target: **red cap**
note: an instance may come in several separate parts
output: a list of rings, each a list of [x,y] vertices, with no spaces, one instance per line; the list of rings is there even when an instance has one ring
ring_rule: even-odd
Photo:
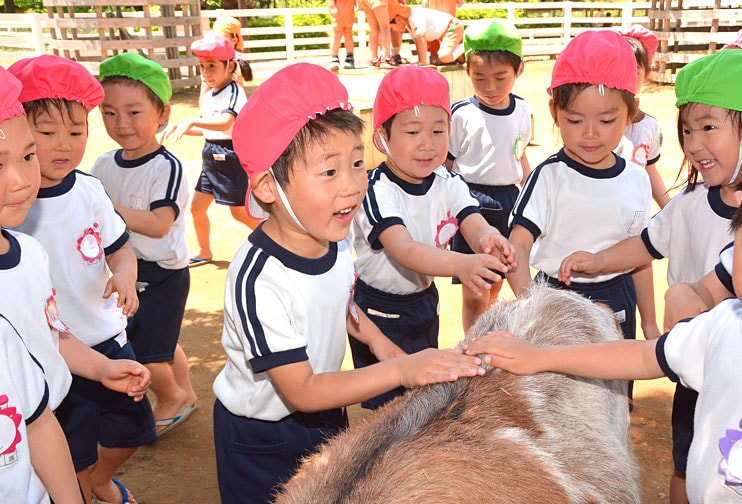
[[[244,170],[250,179],[262,172],[267,171],[286,149],[300,130],[311,120],[334,109],[352,110],[347,91],[335,74],[320,66],[308,63],[297,63],[281,69],[258,87],[238,115],[234,123],[232,133],[234,149]],[[249,214],[256,218],[265,218],[265,214],[255,202],[251,203],[250,188],[248,194],[246,207]]]
[[[230,40],[223,36],[215,33],[209,33],[202,38],[193,42],[190,47],[191,51],[197,58],[202,59],[218,61],[228,61],[234,59],[236,55],[235,50]]]
[[[0,87],[3,91],[0,95],[0,123],[17,116],[25,115],[23,107],[19,100],[19,96],[22,89],[22,85],[20,81],[3,67],[0,66]]]
[[[654,33],[643,26],[639,25],[633,25],[627,29],[618,28],[617,32],[624,37],[630,37],[639,40],[646,49],[650,63],[660,43]]]
[[[449,84],[442,74],[435,69],[416,66],[400,66],[385,75],[378,88],[373,108],[373,127],[375,131],[386,121],[394,115],[421,105],[433,106],[443,108],[451,117]]]
[[[583,83],[595,85],[603,85],[610,88],[629,91],[632,95],[636,93],[636,77],[637,69],[636,58],[630,45],[624,41],[621,35],[611,30],[585,31],[570,41],[558,56],[553,68],[551,84],[548,91],[562,85]]]
[[[104,91],[98,80],[81,64],[63,57],[50,55],[42,55],[36,57],[21,59],[10,66],[7,70],[20,80],[23,87],[19,98],[22,103],[43,99],[62,99],[80,103],[88,112],[100,104],[104,98]]]

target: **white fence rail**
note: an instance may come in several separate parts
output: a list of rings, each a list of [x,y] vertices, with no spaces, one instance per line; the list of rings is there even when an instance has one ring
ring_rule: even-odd
[[[517,26],[524,40],[524,52],[526,56],[555,55],[576,34],[587,29],[613,25],[628,26],[635,23],[647,24],[650,2],[623,2],[599,3],[566,1],[562,2],[466,4],[459,8],[460,17],[466,18],[466,10],[487,10],[489,17],[504,17]],[[206,31],[214,19],[221,16],[231,16],[245,20],[249,18],[272,18],[279,21],[278,26],[242,28],[251,61],[272,60],[285,60],[289,62],[308,57],[327,55],[332,39],[332,29],[326,7],[311,8],[248,9],[238,10],[206,10],[201,12],[202,26]],[[0,14],[0,51],[21,51],[24,55],[48,53],[49,32],[45,27],[48,17],[44,14]],[[358,12],[355,38],[357,59],[366,58],[368,29],[363,12]],[[323,25],[306,26],[305,16],[319,17],[325,15]],[[14,53],[4,55],[5,59],[22,56]],[[137,17],[140,13],[122,13],[128,17]],[[76,15],[84,19],[85,15]]]

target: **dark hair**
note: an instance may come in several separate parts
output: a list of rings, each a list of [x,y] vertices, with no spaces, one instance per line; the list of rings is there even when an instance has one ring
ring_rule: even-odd
[[[699,172],[693,165],[691,160],[685,156],[675,181],[675,185],[671,189],[676,189],[686,184],[685,192],[691,192],[694,188],[699,179]],[[680,106],[677,117],[677,131],[679,144],[684,153],[684,139],[682,121],[683,116],[691,108],[698,104],[695,102],[690,102]],[[732,123],[742,140],[742,112],[728,109],[723,109],[727,114],[727,116]]]
[[[51,115],[52,111],[57,110],[60,114],[64,123],[65,118],[71,118],[73,111],[73,103],[78,103],[76,102],[59,98],[44,98],[23,103],[23,107],[28,117],[32,119],[35,124],[39,117],[43,114]]]
[[[484,50],[482,51],[473,51],[466,57],[467,69],[467,74],[469,74],[469,61],[472,56],[478,56],[482,58],[486,64],[491,65],[495,63],[506,64],[512,66],[517,76],[522,63],[522,58],[509,51],[495,50],[496,51]]]
[[[253,81],[253,73],[249,62],[240,58],[237,62],[241,74],[244,81]]]
[[[565,84],[552,89],[551,94],[553,103],[556,109],[561,110],[566,110],[572,103],[577,95],[589,87],[594,85],[586,83],[577,83],[575,84]],[[619,93],[622,100],[626,105],[628,109],[628,116],[630,120],[634,118],[638,112],[638,106],[636,102],[635,95],[628,91],[624,90],[618,90],[611,88],[606,88]]]
[[[363,120],[352,112],[341,109],[333,109],[309,121],[302,127],[288,146],[273,165],[273,171],[277,182],[284,188],[289,182],[289,175],[297,159],[305,155],[309,147],[325,139],[334,131],[349,132],[360,136],[363,131],[364,125]]]
[[[103,86],[110,84],[119,84],[134,88],[138,88],[144,91],[147,98],[156,108],[160,114],[164,111],[165,107],[162,101],[147,85],[142,82],[123,75],[106,76],[101,82]]]
[[[645,80],[648,79],[651,72],[651,64],[647,50],[643,43],[637,39],[633,37],[623,37],[629,44],[632,48],[637,62],[637,66],[644,68],[645,72]]]

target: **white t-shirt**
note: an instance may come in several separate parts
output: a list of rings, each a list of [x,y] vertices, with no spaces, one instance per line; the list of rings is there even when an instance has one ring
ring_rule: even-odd
[[[203,95],[201,102],[200,113],[200,117],[204,119],[217,119],[223,113],[229,113],[236,117],[246,103],[247,99],[244,88],[234,81],[231,81],[228,85],[219,90],[210,90]],[[232,126],[229,129],[222,131],[203,129],[203,137],[207,140],[232,140]]]
[[[423,36],[426,41],[433,41],[441,39],[445,34],[454,17],[445,12],[427,8],[418,7],[411,9],[411,13],[408,19],[411,29],[412,39]]]
[[[656,163],[659,159],[661,154],[662,136],[660,125],[657,119],[645,113],[644,117],[638,122],[630,124],[625,130],[624,136],[631,142],[632,148],[632,152],[622,156],[629,160],[644,167],[648,165]]]

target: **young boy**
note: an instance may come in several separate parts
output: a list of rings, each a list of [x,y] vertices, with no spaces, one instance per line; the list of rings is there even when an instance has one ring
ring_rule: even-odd
[[[498,230],[487,224],[463,179],[443,166],[447,154],[450,113],[449,87],[445,78],[434,69],[406,65],[393,70],[385,76],[379,87],[373,109],[374,144],[388,159],[368,174],[369,188],[363,207],[354,220],[357,280],[354,300],[386,336],[408,353],[438,346],[438,293],[433,281],[435,276],[458,276],[477,296],[487,296],[491,283],[503,280],[496,271],[507,272],[512,265],[512,253],[509,243]],[[350,344],[356,369],[378,362],[373,350],[350,334]],[[449,240],[459,229],[477,254],[463,254],[446,250]],[[367,408],[376,408],[404,391],[399,389],[362,404]]]
[[[488,223],[498,229],[503,236],[509,236],[508,218],[519,193],[518,185],[522,185],[530,172],[530,167],[525,150],[531,139],[531,112],[525,101],[511,92],[515,82],[523,70],[522,40],[514,26],[502,20],[483,20],[470,24],[464,32],[464,43],[467,72],[476,94],[453,105],[447,165],[465,179],[472,193],[479,202],[481,211]],[[462,287],[462,323],[465,332],[497,297],[502,283],[492,284],[488,296],[476,296],[466,286]],[[451,249],[463,253],[472,253],[463,236],[458,232],[453,239]]]
[[[346,90],[333,73],[314,64],[298,63],[278,71],[255,91],[234,124],[236,152],[251,181],[247,207],[253,217],[266,219],[249,237],[233,259],[227,277],[222,341],[228,361],[215,380],[214,437],[221,502],[269,502],[278,485],[288,479],[304,455],[348,424],[344,407],[399,386],[415,386],[481,374],[477,361],[465,360],[457,352],[432,350],[408,356],[386,338],[352,302],[354,275],[351,254],[350,225],[362,202],[367,183],[360,119],[352,113]],[[346,330],[370,346],[382,362],[362,370],[340,372],[344,354]]]
[[[104,92],[97,80],[81,65],[65,58],[44,55],[19,61],[8,69],[24,84],[20,99],[24,106],[35,142],[41,171],[41,187],[25,221],[16,228],[34,237],[42,243],[55,267],[50,273],[57,292],[56,303],[72,333],[98,354],[114,359],[135,359],[126,335],[126,317],[134,314],[138,306],[136,290],[136,258],[129,244],[125,223],[116,212],[98,179],[76,170],[84,154],[88,128],[87,113],[102,102]],[[125,394],[106,389],[103,384],[75,375],[68,395],[56,411],[68,441],[79,481],[87,500],[93,492],[103,502],[133,501],[132,497],[123,485],[112,480],[114,473],[139,447],[156,439],[151,408],[148,401],[135,402]]]
[[[355,0],[328,0],[328,8],[332,19],[333,33],[333,41],[331,47],[331,54],[330,70],[334,72],[338,72],[340,68],[339,52],[341,39],[344,39],[346,55],[343,65],[344,69],[355,69],[354,53],[353,26],[355,22]]]
[[[153,407],[158,435],[163,435],[182,423],[195,408],[197,397],[190,383],[187,358],[178,340],[190,284],[188,248],[185,237],[185,211],[188,201],[188,186],[180,161],[161,145],[156,137],[168,121],[172,91],[168,76],[160,65],[132,51],[109,58],[100,63],[99,76],[106,94],[100,108],[107,133],[123,148],[101,155],[90,172],[100,179],[116,210],[125,220],[129,231],[130,243],[138,259],[137,287],[140,302],[138,312],[128,321],[127,332],[138,361],[146,365],[152,374],[151,388],[157,399]]]
[[[401,33],[408,29],[415,43],[419,65],[443,65],[455,62],[464,63],[463,35],[465,27],[458,19],[445,12],[420,7],[413,9],[406,5],[400,5],[397,15],[391,19],[390,24],[391,30]],[[437,54],[432,54],[429,60],[427,47],[428,42],[439,42],[439,48]]]

